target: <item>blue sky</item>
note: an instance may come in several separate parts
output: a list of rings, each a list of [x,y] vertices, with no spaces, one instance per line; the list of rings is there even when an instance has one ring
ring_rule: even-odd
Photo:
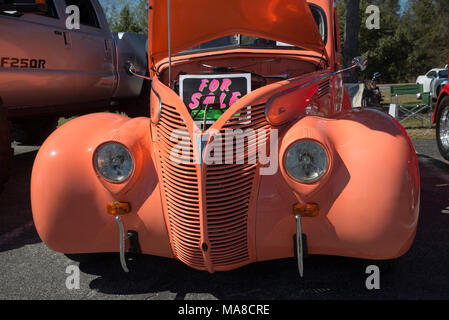
[[[404,10],[404,6],[407,4],[408,0],[400,0],[400,3],[402,7],[402,10]]]

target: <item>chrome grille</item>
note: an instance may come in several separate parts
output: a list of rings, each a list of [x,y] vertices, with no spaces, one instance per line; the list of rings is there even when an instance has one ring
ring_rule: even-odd
[[[201,239],[200,220],[200,209],[198,183],[198,177],[193,159],[193,146],[191,141],[187,147],[190,149],[190,157],[186,159],[179,155],[178,160],[183,160],[192,164],[182,163],[176,164],[172,161],[170,155],[171,149],[176,143],[170,140],[173,130],[185,130],[185,133],[188,137],[187,129],[181,116],[175,108],[164,105],[162,107],[160,120],[158,124],[157,133],[160,149],[160,159],[164,192],[169,220],[172,244],[175,256],[187,265],[200,269],[204,269],[205,267],[203,256],[200,246]]]
[[[329,94],[330,90],[330,80],[327,80],[320,83],[318,89],[318,97],[320,98],[328,94]]]
[[[170,158],[170,150],[175,146],[175,142],[169,140],[173,130],[181,129],[187,130],[181,115],[174,107],[162,105],[161,116],[157,127],[157,131],[164,195],[169,221],[170,233],[174,255],[185,264],[198,269],[218,270],[227,269],[251,262],[251,244],[248,238],[249,230],[249,214],[251,199],[257,195],[257,189],[254,182],[258,174],[258,164],[248,164],[250,145],[256,141],[243,144],[244,164],[218,164],[204,165],[199,169],[193,162],[193,146],[191,136],[188,141],[189,156],[185,160],[180,154],[177,159],[191,162],[187,164],[174,164]],[[258,105],[253,107],[242,108],[227,121],[220,131],[224,135],[227,130],[270,129],[265,119],[264,105]],[[237,156],[236,144],[232,141],[233,155],[234,161]],[[204,184],[204,195],[200,194],[200,183]],[[223,150],[225,150],[227,141],[222,141]],[[208,246],[204,248],[202,241],[207,242]],[[205,224],[202,231],[201,222]],[[223,163],[226,160],[223,152]]]
[[[248,141],[248,144],[244,144],[244,164],[225,164],[226,157],[223,153],[223,164],[213,165],[208,166],[206,170],[206,196],[207,224],[210,247],[210,256],[212,264],[218,267],[244,263],[250,260],[248,237],[248,212],[252,194],[254,190],[254,182],[257,172],[258,164],[248,164],[250,145],[256,143]],[[264,105],[243,108],[226,122],[221,131],[223,137],[226,130],[239,129],[243,131],[247,129],[268,129],[269,126],[265,119]],[[236,160],[238,151],[235,141],[222,141],[223,150],[227,148],[226,143],[232,143],[234,161]]]

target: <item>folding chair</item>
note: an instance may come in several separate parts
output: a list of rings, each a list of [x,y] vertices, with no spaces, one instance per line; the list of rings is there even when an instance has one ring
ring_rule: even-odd
[[[390,104],[397,108],[397,112],[395,112],[395,116],[400,123],[401,123],[411,118],[421,119],[422,125],[423,127],[426,120],[429,124],[430,127],[432,125],[430,117],[426,117],[422,115],[422,112],[428,109],[432,111],[433,107],[432,98],[432,94],[429,92],[423,92],[423,85],[419,84],[412,84],[408,85],[390,86]],[[422,103],[418,104],[414,104],[402,105],[399,102],[399,97],[405,95],[413,95],[422,94]],[[393,97],[397,98],[395,100],[396,104],[393,104]]]

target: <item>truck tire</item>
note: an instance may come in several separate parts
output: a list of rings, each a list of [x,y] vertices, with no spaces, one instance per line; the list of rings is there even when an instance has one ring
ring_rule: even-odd
[[[114,253],[89,253],[85,254],[64,254],[67,258],[73,261],[81,263],[87,263],[85,264],[92,263],[97,263],[112,257],[112,259],[116,258],[116,254]]]
[[[436,97],[434,97],[434,100],[437,100],[440,94],[442,89],[443,89],[443,87],[445,86],[441,85],[437,88],[436,95]]]
[[[0,106],[0,192],[3,190],[4,184],[7,180],[11,169],[13,154],[13,150],[11,147],[12,140],[11,131],[11,126],[7,118],[6,108]]]
[[[445,159],[449,161],[449,96],[445,96],[442,100],[439,106],[439,109],[436,121],[436,130],[437,142],[439,150],[441,154]]]
[[[41,145],[48,137],[58,126],[58,117],[46,117],[44,118],[40,118],[25,120],[18,121],[17,123],[14,123],[14,137],[16,141],[22,144],[27,145]]]
[[[126,102],[126,106],[125,111],[128,116],[132,118],[139,117],[150,117],[150,101],[151,81],[147,80],[144,80],[141,91],[139,97],[130,101]]]

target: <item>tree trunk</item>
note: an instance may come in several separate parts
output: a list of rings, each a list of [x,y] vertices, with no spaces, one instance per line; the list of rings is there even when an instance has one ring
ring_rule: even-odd
[[[344,60],[345,66],[350,66],[351,62],[354,57],[359,56],[359,46],[358,41],[360,26],[360,17],[359,13],[360,5],[360,0],[346,0],[346,18],[345,31],[344,54]],[[357,72],[350,71],[345,74],[345,82],[350,83],[358,83],[358,76]]]

